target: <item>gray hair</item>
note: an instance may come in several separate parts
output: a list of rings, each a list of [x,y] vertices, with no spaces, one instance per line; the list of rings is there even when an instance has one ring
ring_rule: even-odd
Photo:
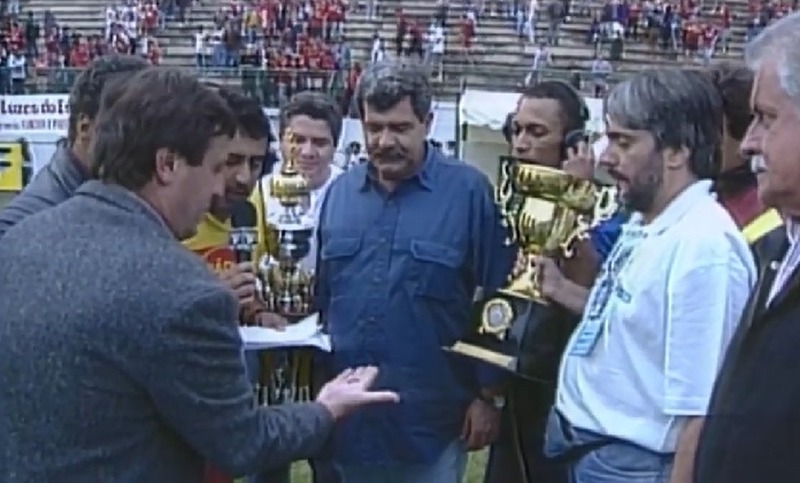
[[[779,82],[786,95],[793,100],[797,108],[800,108],[800,48],[800,12],[795,12],[773,23],[767,27],[754,39],[745,46],[745,61],[750,69],[757,71],[764,60],[768,59],[776,63]]]
[[[359,115],[363,120],[365,103],[380,112],[389,110],[404,99],[409,98],[415,115],[420,121],[424,121],[430,113],[432,102],[432,90],[430,84],[428,71],[423,65],[397,60],[372,63],[363,73],[356,89],[356,102]]]
[[[605,111],[607,116],[628,129],[647,131],[654,137],[657,151],[667,148],[677,149],[688,148],[690,169],[697,178],[709,178],[718,175],[720,166],[714,155],[721,136],[723,113],[722,99],[707,74],[699,70],[664,68],[641,73],[615,86],[605,101]]]

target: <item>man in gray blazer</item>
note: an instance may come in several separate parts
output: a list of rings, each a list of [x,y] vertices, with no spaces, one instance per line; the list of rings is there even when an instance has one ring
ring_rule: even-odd
[[[72,87],[69,98],[68,137],[58,142],[56,151],[47,166],[42,169],[25,188],[0,210],[0,239],[7,230],[27,216],[58,204],[72,196],[79,186],[89,178],[88,151],[91,140],[92,126],[99,108],[101,93],[109,81],[142,69],[148,65],[142,58],[128,55],[113,55],[96,58],[78,77]]]
[[[371,367],[348,370],[323,387],[315,403],[256,409],[245,373],[238,330],[236,301],[199,259],[176,241],[191,235],[213,196],[223,194],[228,145],[236,128],[234,117],[219,95],[190,76],[170,69],[148,68],[130,77],[122,94],[109,108],[102,104],[95,123],[92,164],[101,179],[85,182],[70,200],[23,219],[0,242],[0,375],[0,481],[7,483],[52,482],[128,482],[199,483],[205,460],[231,475],[241,475],[314,456],[324,448],[336,420],[363,404],[396,402],[396,393],[368,390],[378,371]]]

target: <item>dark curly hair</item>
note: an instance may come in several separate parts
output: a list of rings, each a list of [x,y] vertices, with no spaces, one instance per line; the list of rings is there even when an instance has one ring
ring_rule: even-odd
[[[733,139],[741,142],[752,119],[752,113],[749,101],[754,79],[753,73],[747,67],[728,63],[719,63],[707,70],[714,85],[722,98],[726,129]]]

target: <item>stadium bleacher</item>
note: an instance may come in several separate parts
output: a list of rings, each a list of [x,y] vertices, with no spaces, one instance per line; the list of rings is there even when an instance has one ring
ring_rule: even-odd
[[[536,42],[531,42],[519,29],[527,15],[528,1],[502,2],[504,12],[476,11],[471,2],[451,1],[446,16],[446,48],[443,79],[436,81],[439,99],[453,98],[466,84],[477,89],[510,90],[520,85],[532,69],[534,55],[548,28],[548,5],[545,1],[533,0],[529,4],[536,4]],[[338,69],[293,69],[290,80],[284,66],[274,65],[268,70],[240,64],[236,67],[213,65],[198,66],[195,34],[202,25],[204,32],[213,32],[221,11],[238,10],[240,15],[248,8],[257,8],[254,2],[230,2],[218,0],[201,0],[189,8],[184,22],[176,18],[165,19],[153,34],[161,52],[160,64],[200,70],[203,76],[212,77],[218,82],[242,84],[245,89],[261,97],[267,106],[279,103],[288,84],[290,90],[298,88],[326,89],[337,95],[344,95],[350,75],[341,64]],[[353,3],[347,10],[342,35],[351,52],[350,67],[369,62],[375,34],[383,39],[392,56],[397,32],[396,15],[399,10],[409,22],[416,22],[424,32],[441,13],[440,4],[430,0],[381,0],[379,9],[371,18],[366,14],[363,1]],[[592,42],[592,17],[606,15],[611,7],[595,0],[572,5],[572,12],[560,29],[557,45],[547,47],[554,61],[540,72],[539,78],[557,77],[567,79],[574,78],[576,73],[586,80],[592,78],[591,69],[596,50]],[[42,22],[45,11],[50,11],[60,27],[68,27],[70,32],[102,37],[106,26],[106,9],[109,4],[102,0],[23,0],[21,17],[32,11],[37,22]],[[651,44],[646,33],[638,39],[626,38],[621,59],[611,61],[613,71],[608,80],[657,65],[701,64],[703,59],[686,56],[682,44],[675,50]],[[754,33],[753,18],[762,15],[762,23],[791,9],[793,5],[772,2],[731,0],[727,4],[731,27],[726,33],[729,46],[725,54],[718,48],[714,60],[740,58],[745,37]],[[685,29],[696,30],[701,37],[710,24],[717,25],[716,36],[720,33],[719,17],[714,10],[723,4],[694,5],[691,0],[682,0],[673,7],[682,19],[677,36],[681,40],[686,40]],[[40,92],[66,89],[73,75],[53,74],[60,68],[39,64],[36,75],[29,76],[27,88]],[[460,47],[460,23],[468,16],[478,17],[468,59]],[[663,3],[647,0],[639,4],[640,16]],[[516,17],[513,2],[521,12]],[[659,36],[658,29],[653,27],[653,36]],[[634,23],[644,28],[644,21]]]

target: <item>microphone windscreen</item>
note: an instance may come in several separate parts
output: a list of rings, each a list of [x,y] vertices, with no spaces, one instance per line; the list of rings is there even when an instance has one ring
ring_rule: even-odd
[[[251,228],[256,226],[257,222],[257,217],[256,210],[253,204],[246,200],[242,200],[233,204],[231,212],[231,224],[232,228]]]

